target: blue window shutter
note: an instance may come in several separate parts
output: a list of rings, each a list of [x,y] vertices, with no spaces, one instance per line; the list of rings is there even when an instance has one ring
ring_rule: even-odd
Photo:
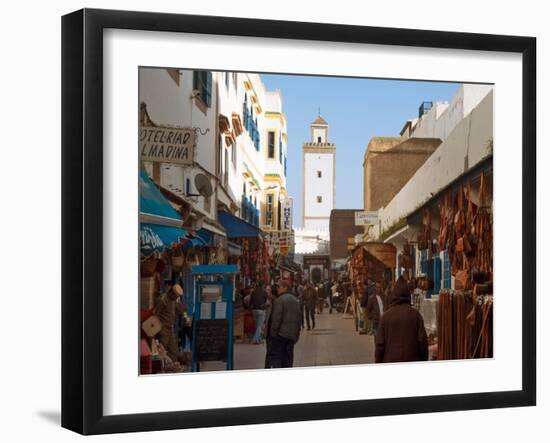
[[[193,71],[193,89],[196,90],[200,90],[200,71]]]
[[[444,251],[443,272],[443,287],[447,289],[451,289],[451,281],[450,262],[449,257],[448,250]]]
[[[414,246],[411,246],[412,259],[411,268],[411,276],[414,277],[416,276],[416,250]]]
[[[441,261],[440,257],[435,257],[433,260],[433,271],[434,287],[433,292],[434,294],[438,294],[440,292],[441,288],[441,279],[442,275],[441,270]]]

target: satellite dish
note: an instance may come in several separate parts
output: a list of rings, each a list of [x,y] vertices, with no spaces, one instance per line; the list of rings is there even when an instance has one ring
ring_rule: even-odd
[[[194,182],[196,189],[201,196],[208,198],[213,194],[213,189],[209,178],[204,174],[200,173],[195,176]]]

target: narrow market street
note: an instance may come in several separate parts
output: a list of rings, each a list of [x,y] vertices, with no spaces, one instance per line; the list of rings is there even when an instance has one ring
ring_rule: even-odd
[[[374,362],[374,341],[372,336],[361,335],[355,330],[353,318],[343,318],[342,314],[334,312],[330,315],[326,309],[322,314],[316,315],[316,329],[309,331],[303,328],[298,342],[295,347],[294,356],[294,367],[306,367],[332,365],[361,364]],[[243,344],[235,344],[235,370],[264,368],[265,345]]]
[[[293,118],[294,135],[290,139],[282,92],[288,97],[300,93],[303,79],[294,76],[149,67],[140,69],[140,174],[140,374],[232,370],[259,370],[266,368],[266,332],[270,340],[268,367],[280,368],[478,358],[493,357],[493,245],[492,230],[493,156],[493,86],[489,84],[449,84],[442,89],[418,82],[390,85],[366,78],[349,89],[350,97],[361,90],[416,91],[414,102],[403,101],[398,117],[381,112],[376,128],[348,139],[344,136],[361,123],[349,126],[337,118],[340,101],[313,116],[310,102],[302,104],[301,118]],[[316,328],[299,330],[303,316],[329,303],[336,309],[316,315]],[[356,322],[381,334],[376,360],[374,337],[359,333]],[[391,121],[391,134],[385,134],[386,120]],[[289,106],[294,117],[297,104],[292,101]],[[365,104],[357,101],[357,112],[361,113]],[[338,310],[355,313],[345,317]]]

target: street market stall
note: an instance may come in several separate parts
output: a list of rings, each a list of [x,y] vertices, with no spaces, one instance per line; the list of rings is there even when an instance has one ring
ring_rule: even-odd
[[[418,283],[424,297],[434,297],[437,311],[435,336],[437,341],[437,359],[492,358],[493,329],[492,324],[493,300],[493,237],[492,214],[492,171],[481,170],[476,177],[462,181],[441,195],[436,214],[429,208],[423,209],[421,229],[417,241],[417,245],[421,259],[420,272],[424,278]],[[433,318],[430,314],[433,310],[432,303],[424,303],[420,300],[419,309],[423,316]]]

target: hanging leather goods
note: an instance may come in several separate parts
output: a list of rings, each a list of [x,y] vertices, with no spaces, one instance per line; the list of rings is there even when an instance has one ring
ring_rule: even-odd
[[[482,172],[480,176],[480,180],[479,197],[479,204],[481,208],[484,208],[485,206],[485,196],[484,177],[484,172]]]
[[[457,239],[455,251],[458,253],[462,253],[465,249],[464,245],[464,241],[463,237],[461,237]]]

